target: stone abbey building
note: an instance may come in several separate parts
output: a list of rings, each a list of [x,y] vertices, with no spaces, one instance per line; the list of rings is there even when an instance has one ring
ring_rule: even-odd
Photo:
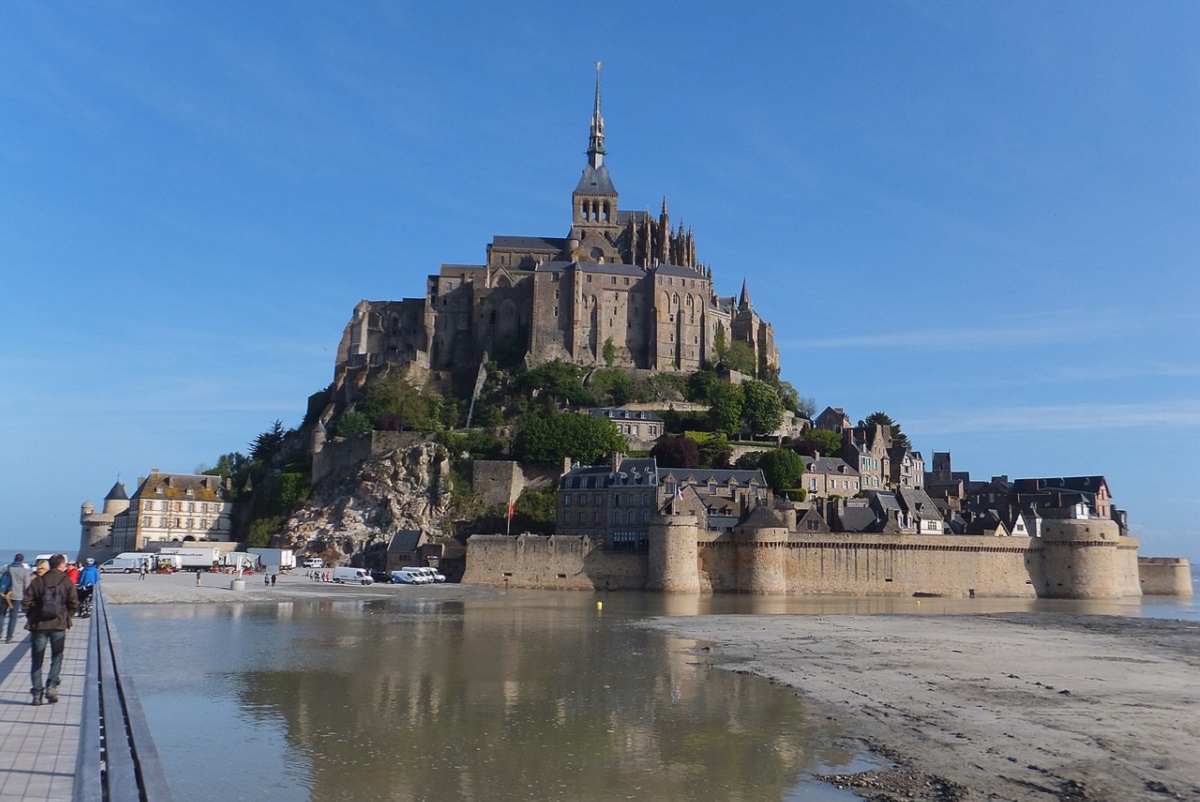
[[[714,358],[719,341],[747,343],[754,353],[759,369],[778,369],[779,358],[771,325],[757,316],[744,283],[739,297],[716,295],[712,269],[699,262],[693,232],[672,226],[665,199],[657,219],[648,212],[623,210],[606,162],[598,75],[586,165],[571,198],[571,225],[565,237],[496,236],[488,246],[484,265],[443,265],[439,273],[428,277],[425,297],[391,301],[362,301],[357,305],[339,346],[335,386],[344,390],[351,377],[361,382],[369,370],[387,365],[404,366],[414,381],[428,377],[457,379],[456,390],[469,388],[485,355],[505,361],[538,363],[558,359],[580,364],[606,363],[606,354],[617,366],[655,371],[694,371]]]

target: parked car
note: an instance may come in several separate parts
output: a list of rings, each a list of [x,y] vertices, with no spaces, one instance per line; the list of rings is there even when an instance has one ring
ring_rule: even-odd
[[[307,569],[315,569],[324,568],[324,563],[321,558],[313,557],[309,557],[303,563],[303,567]]]
[[[423,574],[412,569],[401,569],[391,572],[391,581],[400,584],[421,585],[428,584],[432,581]]]
[[[446,577],[431,567],[406,567],[400,570],[412,571],[427,577],[430,583],[436,582],[441,583],[446,581]]]
[[[386,571],[370,571],[370,576],[375,583],[384,584],[391,583],[393,582],[392,575]]]

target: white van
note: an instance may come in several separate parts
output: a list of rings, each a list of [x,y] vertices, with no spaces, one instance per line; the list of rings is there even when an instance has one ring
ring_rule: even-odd
[[[404,571],[413,572],[426,578],[428,583],[441,583],[446,581],[446,577],[431,567],[405,567],[400,570]]]
[[[414,568],[404,568],[390,572],[392,582],[398,584],[421,585],[431,583],[431,579]]]
[[[139,571],[143,564],[152,565],[156,555],[149,553],[126,552],[119,554],[115,557],[99,565],[100,572],[116,572],[133,573]]]
[[[304,560],[303,567],[307,569],[317,569],[324,568],[324,563],[322,559],[317,557],[311,557]]]
[[[349,567],[335,567],[333,573],[333,578],[334,582],[343,583],[353,583],[365,585],[373,584],[373,580],[366,569]]]

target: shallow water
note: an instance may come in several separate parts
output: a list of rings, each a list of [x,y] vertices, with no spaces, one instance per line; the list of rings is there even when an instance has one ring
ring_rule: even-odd
[[[511,592],[489,600],[467,601],[315,601],[235,605],[123,605],[110,608],[169,782],[179,802],[191,800],[698,800],[854,800],[855,795],[811,782],[808,774],[868,769],[873,763],[829,745],[832,725],[789,690],[757,677],[713,669],[697,644],[636,626],[645,615],[672,614],[673,600],[653,595]],[[710,597],[704,606],[727,604]]]

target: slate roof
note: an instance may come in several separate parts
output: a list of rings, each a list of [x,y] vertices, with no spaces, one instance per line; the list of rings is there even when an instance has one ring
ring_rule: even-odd
[[[1079,477],[1040,478],[1015,479],[1012,484],[1013,491],[1021,494],[1061,490],[1065,490],[1091,494],[1097,493],[1102,485],[1107,489],[1105,476],[1081,476]]]
[[[150,476],[143,480],[130,500],[149,498],[171,499],[214,502],[226,500],[223,491],[223,481],[220,476],[204,475],[170,474],[152,472]]]
[[[611,486],[624,486],[635,485],[652,486],[657,484],[656,463],[654,458],[631,458],[627,457],[622,460],[619,470],[614,473],[611,465],[587,466],[576,466],[561,477],[559,487],[566,490],[579,489],[606,489]]]
[[[659,422],[663,422],[663,419],[655,413],[647,410],[631,410],[619,408],[592,408],[587,411],[587,414],[597,417],[603,417],[612,420],[626,420]]]
[[[765,505],[758,505],[751,513],[741,525],[752,528],[765,528],[769,527],[774,528],[784,527],[785,523],[775,512]]]
[[[398,530],[393,536],[388,548],[388,553],[397,554],[406,554],[415,553],[419,547],[422,536],[421,530]]]
[[[512,236],[498,235],[493,237],[492,247],[533,251],[549,251],[560,252],[566,247],[566,238],[556,238],[529,236]]]
[[[761,469],[747,470],[729,469],[693,468],[658,468],[659,481],[664,481],[671,476],[679,483],[693,483],[697,485],[706,485],[713,481],[718,485],[724,486],[728,484],[730,480],[736,481],[739,486],[748,486],[753,482],[761,487],[765,487],[767,483]]]
[[[823,456],[818,458],[810,457],[804,457],[805,469],[805,474],[848,476],[857,477],[859,472],[839,457],[829,457]]]
[[[589,164],[583,170],[580,180],[574,192],[592,195],[607,195],[616,196],[617,192],[606,167],[603,163],[597,168]]]
[[[883,528],[884,522],[879,519],[875,511],[868,507],[847,507],[840,511],[838,518],[841,525],[841,531],[850,532],[877,532]]]
[[[942,520],[935,502],[923,490],[903,488],[897,491],[902,504],[910,513],[924,520]]]
[[[122,483],[117,481],[105,497],[105,500],[128,500],[125,487]]]

